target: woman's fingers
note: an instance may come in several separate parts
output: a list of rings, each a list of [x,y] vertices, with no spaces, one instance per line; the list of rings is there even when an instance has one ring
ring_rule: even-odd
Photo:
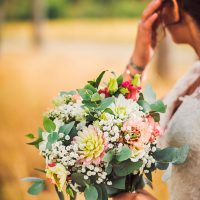
[[[162,3],[162,0],[153,0],[147,7],[144,11],[142,16],[142,20],[144,21],[146,20],[154,13],[158,10]]]
[[[158,15],[159,14],[155,13],[149,17],[144,23],[143,21],[143,27],[147,30],[148,30],[152,31],[152,27],[154,23],[157,19],[158,17]]]

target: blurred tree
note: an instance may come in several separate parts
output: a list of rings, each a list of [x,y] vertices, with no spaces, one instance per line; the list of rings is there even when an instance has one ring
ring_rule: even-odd
[[[1,47],[2,39],[3,25],[5,20],[6,10],[8,3],[8,1],[4,0],[0,0],[0,45]]]
[[[34,44],[39,45],[42,43],[42,28],[44,16],[44,1],[40,0],[31,0],[32,8],[32,14],[33,30],[33,36]]]

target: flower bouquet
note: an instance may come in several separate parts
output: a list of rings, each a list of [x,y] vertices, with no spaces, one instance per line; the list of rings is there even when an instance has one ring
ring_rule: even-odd
[[[171,147],[164,149],[157,148],[157,140],[162,133],[159,123],[160,117],[160,113],[165,113],[166,107],[161,100],[156,100],[156,96],[152,89],[149,85],[142,90],[140,83],[140,76],[136,74],[133,80],[129,81],[124,81],[122,76],[117,77],[114,73],[105,87],[101,86],[102,79],[106,71],[103,71],[95,81],[88,81],[84,88],[74,91],[62,92],[53,100],[54,108],[49,110],[44,116],[43,123],[45,129],[38,128],[38,139],[32,133],[26,136],[35,141],[27,144],[32,145],[39,149],[40,154],[44,157],[46,166],[44,170],[36,169],[46,174],[46,178],[54,185],[60,200],[64,199],[65,193],[69,194],[71,200],[76,199],[78,193],[83,192],[86,200],[105,200],[123,192],[132,192],[144,187],[146,183],[151,186],[152,180],[152,172],[158,169],[167,171],[164,175],[165,179],[169,178],[172,165],[177,165],[185,162],[189,149],[187,145],[176,149]],[[29,177],[22,180],[34,183],[27,191],[33,195],[37,195],[45,189],[45,182],[42,178]]]

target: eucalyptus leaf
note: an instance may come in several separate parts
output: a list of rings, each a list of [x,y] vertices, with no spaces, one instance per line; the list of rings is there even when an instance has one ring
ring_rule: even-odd
[[[121,189],[124,190],[125,189],[126,177],[121,177],[123,178],[116,179],[112,181],[112,187],[117,189]]]
[[[75,125],[75,121],[74,121],[72,122],[71,122],[60,127],[59,129],[59,133],[65,133],[63,134],[68,135],[74,126]]]
[[[96,109],[99,111],[103,111],[113,103],[115,99],[113,98],[115,97],[108,97],[110,98],[106,98],[102,100],[100,106]]]
[[[119,162],[124,161],[130,158],[132,154],[132,153],[131,149],[127,146],[123,146],[121,150],[121,151],[116,154],[116,158]]]
[[[185,162],[187,158],[189,151],[189,146],[187,145],[185,145],[179,148],[175,147],[169,147],[155,152],[153,155],[155,159],[158,163],[172,163],[176,165],[177,164],[181,164]]]
[[[115,155],[115,152],[112,150],[111,150],[107,152],[103,159],[105,163],[106,162],[109,163],[110,162],[114,159]]]
[[[102,99],[100,95],[98,94],[100,93],[94,93],[91,98],[91,101],[94,102],[100,101]]]
[[[30,188],[28,189],[28,193],[32,195],[37,195],[41,193],[45,188],[45,186],[44,181],[39,181],[41,182],[34,182]]]
[[[138,103],[143,109],[143,110],[145,113],[149,113],[151,110],[150,104],[146,101],[144,100],[139,100]]]
[[[97,91],[97,89],[93,86],[91,84],[87,84],[84,88],[85,89],[87,89],[93,92],[94,93],[98,92]]]
[[[166,111],[166,107],[167,109],[166,105],[163,105],[165,104],[161,101],[159,100],[150,105],[152,111],[160,112],[161,113],[165,113]]]
[[[114,166],[114,172],[115,172],[117,176],[125,176],[130,174],[134,172],[135,171],[139,170],[143,163],[142,162],[142,161],[135,162],[137,163],[130,161],[132,160],[126,160],[128,161],[124,161]]]
[[[89,184],[89,180],[85,180],[84,177],[84,175],[80,173],[73,173],[71,176],[73,182],[76,183],[81,186],[87,186],[85,185]]]
[[[144,93],[143,94],[145,101],[146,101],[150,104],[154,103],[156,100],[156,95],[154,91],[153,90],[152,86],[148,84],[148,86],[147,84],[144,88]]]
[[[86,200],[97,200],[98,196],[98,191],[97,190],[94,186],[90,185],[87,187],[86,188],[84,192],[84,195]]]
[[[85,89],[79,89],[77,90],[80,95],[81,96],[83,100],[90,101],[91,99],[92,94],[93,96],[93,92],[91,90]]]

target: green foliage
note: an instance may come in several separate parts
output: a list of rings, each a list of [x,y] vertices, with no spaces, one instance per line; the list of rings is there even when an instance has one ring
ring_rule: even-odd
[[[71,131],[75,124],[74,120],[73,122],[71,122],[60,127],[59,129],[59,133],[65,133],[63,134],[68,135]]]
[[[101,185],[95,185],[96,190],[97,188],[98,196],[98,200],[108,200],[108,194],[106,188],[104,184],[99,184]]]
[[[156,95],[154,91],[153,90],[152,86],[150,85],[146,85],[144,88],[144,97],[145,101],[146,101],[150,104],[154,103],[156,100]]]
[[[85,199],[88,200],[97,200],[98,196],[98,192],[96,188],[94,186],[90,185],[88,186],[87,186],[84,192]]]
[[[33,182],[33,184],[31,186],[30,188],[29,186],[28,193],[32,195],[37,195],[41,193],[45,188],[45,184],[44,180],[39,178],[33,177],[25,177],[27,178],[23,178],[22,181],[29,182]]]
[[[153,155],[157,162],[162,163],[171,163],[176,165],[184,163],[186,161],[189,151],[189,146],[187,145],[185,145],[179,148],[175,147],[170,147],[160,150],[156,151]]]
[[[165,104],[161,101],[159,100],[150,105],[152,111],[163,113],[167,112],[166,111],[166,105],[163,105]]]
[[[43,125],[46,131],[50,133],[54,131],[56,128],[56,126],[52,120],[45,116],[43,119]]]
[[[148,1],[146,0],[142,1],[136,0],[125,0],[121,1],[105,0],[97,0],[99,1],[91,0],[86,0],[82,1],[78,0],[44,0],[43,3],[44,8],[44,12],[47,18],[52,19],[69,17],[67,18],[103,18],[107,17],[111,18],[116,17],[139,17],[141,14]],[[19,1],[11,1],[8,7],[7,18],[9,19],[20,20],[31,19],[32,15],[32,6],[31,1],[23,0]],[[20,7],[19,5],[20,2]]]
[[[54,132],[48,135],[48,137],[47,148],[50,149],[51,149],[53,143],[55,143],[58,139],[59,138],[58,133]]]
[[[122,177],[122,178],[115,179],[113,182],[112,186],[113,188],[125,190],[126,177]]]
[[[130,150],[127,146],[123,146],[121,150],[121,151],[116,154],[116,160],[120,162],[124,161],[130,158],[132,154],[131,148]]]
[[[116,175],[122,177],[120,176],[124,176],[128,175],[134,171],[135,171],[139,170],[142,165],[142,161],[139,161],[135,163],[130,160],[128,160],[123,162],[122,162],[115,165],[114,168],[114,173],[115,171]]]

